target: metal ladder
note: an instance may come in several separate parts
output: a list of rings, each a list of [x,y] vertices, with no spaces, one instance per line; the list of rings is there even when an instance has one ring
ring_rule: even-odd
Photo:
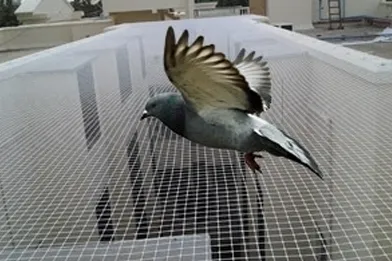
[[[341,4],[340,0],[328,0],[328,6],[329,24],[329,28],[327,29],[331,30],[336,29],[332,27],[334,23],[338,23],[338,25],[337,29],[342,29],[344,28],[342,23],[341,8]]]

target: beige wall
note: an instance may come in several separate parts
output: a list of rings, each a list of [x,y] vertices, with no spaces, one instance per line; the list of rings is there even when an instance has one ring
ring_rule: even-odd
[[[300,29],[309,29],[313,28],[312,20],[313,18],[312,0],[268,0],[267,7],[267,15],[271,23],[292,23],[295,30]]]
[[[170,8],[186,8],[189,0],[131,0],[133,1],[127,0],[102,0],[103,8],[106,13],[116,13],[132,11],[154,10]]]
[[[266,9],[267,11],[267,0],[250,0],[249,3],[250,13],[253,14],[266,16],[267,14]]]
[[[312,8],[312,1],[316,0],[255,0],[249,0],[249,5],[251,14],[266,16],[269,18],[270,22],[274,24],[285,23],[292,23],[295,30],[296,29],[308,29],[313,28],[312,21],[314,12]]]
[[[111,18],[112,17],[114,24],[130,23],[137,22],[156,21],[167,20],[168,17],[170,17],[166,10],[159,10],[158,9],[156,13],[154,13],[150,10],[147,10],[143,11],[134,11],[126,12],[110,13]]]
[[[0,29],[0,42],[2,43],[0,46],[0,63],[5,62],[20,57],[60,45],[102,33],[106,27],[113,25],[113,21],[109,19],[105,20],[92,20],[69,22],[42,24],[27,25],[15,27],[6,27]]]
[[[3,63],[14,59],[28,55],[41,51],[48,49],[49,48],[37,48],[35,49],[18,50],[6,51],[0,51],[0,63]]]
[[[101,20],[97,21],[93,20],[73,22],[52,23],[46,24],[41,24],[1,28],[0,31],[0,52],[4,51],[21,50],[39,48],[48,48],[63,44],[101,33],[106,28],[114,23],[109,19],[107,20]]]

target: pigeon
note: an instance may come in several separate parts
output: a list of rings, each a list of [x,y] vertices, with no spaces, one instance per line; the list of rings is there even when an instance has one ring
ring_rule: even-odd
[[[140,120],[150,117],[156,118],[169,128],[173,132],[195,143],[212,148],[233,150],[244,154],[244,161],[254,174],[262,173],[260,165],[256,162],[255,158],[263,158],[262,152],[267,152],[273,156],[286,158],[302,165],[322,179],[323,175],[309,151],[296,140],[280,129],[260,117],[261,113],[271,108],[271,75],[268,65],[263,56],[255,57],[255,51],[250,52],[247,56],[245,49],[241,49],[236,58],[231,63],[224,54],[216,51],[214,44],[204,44],[204,38],[201,34],[189,45],[189,32],[185,28],[177,42],[173,27],[169,26],[166,33],[163,60],[163,66],[168,79],[178,91],[157,94],[149,99],[146,104]]]

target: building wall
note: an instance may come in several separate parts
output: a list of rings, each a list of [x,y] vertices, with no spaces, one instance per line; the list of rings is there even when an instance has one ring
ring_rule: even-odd
[[[218,2],[203,2],[199,3],[196,3],[195,2],[194,7],[196,10],[207,9],[211,9],[216,7],[217,3]],[[252,2],[252,1],[253,0],[249,1]]]
[[[261,15],[265,16],[267,12],[267,0],[250,0],[249,3],[250,13],[252,14]]]
[[[120,12],[116,12],[110,13],[110,17],[111,16],[114,23],[114,24],[129,23],[135,22],[156,21],[165,20],[164,12],[163,10],[159,10],[158,9],[156,13],[154,13],[150,10],[146,10],[142,11],[138,11]]]
[[[0,42],[4,43],[0,47],[0,63],[50,48],[102,33],[106,27],[113,25],[113,21],[109,19],[105,20],[99,20],[67,22],[45,24],[27,25],[23,26],[2,28],[0,30]]]
[[[11,51],[6,51],[0,52],[0,64],[8,61],[22,57],[28,55],[47,49],[48,48],[38,48],[36,49],[17,50]]]
[[[365,15],[370,16],[384,17],[392,14],[392,6],[386,6],[380,3],[380,0],[341,0],[342,12],[343,17],[349,17]],[[321,19],[328,19],[328,0],[312,0],[313,10],[313,21],[320,21],[320,12],[321,14]]]
[[[50,21],[54,21],[71,20],[72,18],[73,8],[67,3],[63,0],[59,0],[55,1],[51,0],[47,0],[45,1],[41,1],[41,3],[40,3],[35,11],[37,13],[42,13],[47,14],[50,19]]]
[[[312,0],[298,0],[294,1],[290,0],[269,0],[267,3],[267,15],[269,18],[271,23],[292,23],[295,29],[308,29],[313,28],[312,21],[313,12],[312,11]]]
[[[351,17],[349,16],[368,15],[374,16],[378,15],[378,12],[380,4],[380,0],[343,0],[342,4],[345,5],[345,16]]]
[[[172,8],[183,8],[187,6],[187,0],[159,0],[161,1],[153,0],[135,0],[131,1],[125,0],[102,0],[104,12],[113,13],[127,11],[135,11],[152,10]]]
[[[48,19],[51,21],[57,21],[72,20],[74,10],[72,6],[64,0],[42,0],[38,1],[30,0],[25,0],[19,8],[15,12],[19,19],[23,21],[29,20],[35,16],[43,15],[43,18]]]

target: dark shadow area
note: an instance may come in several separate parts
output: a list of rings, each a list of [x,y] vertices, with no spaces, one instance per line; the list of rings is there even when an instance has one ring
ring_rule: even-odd
[[[110,189],[106,188],[99,201],[96,207],[97,226],[101,241],[112,241],[114,238],[114,233],[113,226],[111,218],[111,212],[110,197],[109,190]]]
[[[320,240],[319,241],[320,247],[319,245],[319,250],[318,261],[326,261],[330,260],[328,254],[327,248],[329,245],[324,235],[321,231],[321,229],[317,223],[318,222],[315,222],[316,230],[317,230],[317,234]]]
[[[148,223],[147,212],[144,210],[147,203],[147,199],[144,193],[143,188],[143,179],[145,178],[141,169],[141,165],[139,157],[139,144],[137,141],[137,132],[135,132],[130,141],[128,145],[127,151],[128,159],[128,166],[131,179],[131,183],[130,185],[132,189],[132,197],[135,201],[134,202],[134,223],[139,224],[137,227],[135,239],[143,239],[147,238],[148,228],[149,227],[144,224]]]
[[[117,68],[121,68],[121,70],[118,70],[118,77],[120,92],[121,98],[121,102],[125,102],[132,92],[131,79],[130,68],[128,51],[126,46],[123,46],[125,47],[119,48],[116,52],[116,56]]]
[[[101,136],[100,123],[98,112],[96,96],[95,90],[95,86],[91,64],[89,64],[78,70],[77,76],[80,98],[81,107],[84,125],[85,135],[86,136],[87,148],[91,149]]]

